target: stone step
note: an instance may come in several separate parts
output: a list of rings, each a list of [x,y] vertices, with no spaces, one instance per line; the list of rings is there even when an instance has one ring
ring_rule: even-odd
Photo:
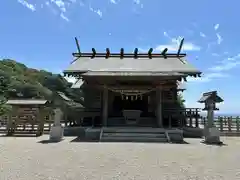
[[[105,132],[101,135],[104,137],[117,137],[115,136],[120,137],[149,137],[162,138],[166,138],[166,137],[165,133],[118,133],[120,132],[114,133],[108,133]]]
[[[165,133],[166,130],[165,129],[157,128],[104,128],[103,131],[107,133]]]
[[[101,140],[103,142],[162,142],[166,143],[168,142],[167,138],[163,138],[147,137],[120,137],[116,136],[114,137],[102,137]]]

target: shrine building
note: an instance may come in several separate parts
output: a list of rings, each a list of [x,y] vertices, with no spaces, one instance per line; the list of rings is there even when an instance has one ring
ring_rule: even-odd
[[[201,72],[189,63],[186,58],[186,54],[181,52],[183,44],[183,39],[176,53],[168,53],[167,47],[161,53],[154,53],[151,47],[147,53],[139,53],[137,48],[131,53],[126,53],[122,47],[119,53],[110,52],[110,48],[106,48],[106,52],[97,52],[93,47],[91,52],[84,53],[80,51],[79,45],[76,38],[78,53],[73,53],[74,60],[64,72],[65,76],[73,76],[79,80],[73,86],[82,91],[84,98],[84,106],[88,111],[92,109],[99,111],[99,115],[95,117],[98,121],[101,127],[125,126],[138,127],[154,127],[158,128],[173,127],[179,127],[184,125],[187,108],[181,107],[178,97],[178,92],[185,90],[178,87],[180,81],[185,81],[188,76],[196,77],[200,77]]]

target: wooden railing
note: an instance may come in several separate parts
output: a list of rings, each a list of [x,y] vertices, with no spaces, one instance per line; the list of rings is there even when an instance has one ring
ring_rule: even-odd
[[[219,128],[220,132],[224,135],[240,135],[240,117],[238,116],[235,117],[231,116],[217,116],[219,117],[215,117],[214,121],[214,125]],[[200,123],[202,126],[203,128],[207,123],[207,119],[208,118],[204,117],[199,120],[201,120]]]
[[[34,123],[32,124],[31,125],[28,121],[27,123],[21,123],[17,125],[17,131],[22,131],[31,133],[32,132],[37,130],[38,125]],[[7,131],[7,124],[8,116],[1,116],[0,119],[0,134],[5,134]],[[44,133],[48,133],[49,132],[52,125],[53,125],[53,121],[50,116],[46,116],[45,118],[44,127]],[[62,122],[61,123],[64,127],[64,122]]]

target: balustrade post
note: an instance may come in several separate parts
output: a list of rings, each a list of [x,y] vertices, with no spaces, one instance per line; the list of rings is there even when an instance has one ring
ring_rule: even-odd
[[[223,132],[223,117],[218,117],[218,118],[220,125],[220,131]]]
[[[199,119],[196,115],[195,122],[195,127],[198,128],[199,126]]]
[[[227,118],[228,122],[228,129],[231,133],[232,129],[232,117],[229,117]]]
[[[206,117],[203,118],[203,124],[205,128],[206,122]]]
[[[239,116],[237,116],[236,119],[236,130],[238,133],[240,129],[239,124]]]

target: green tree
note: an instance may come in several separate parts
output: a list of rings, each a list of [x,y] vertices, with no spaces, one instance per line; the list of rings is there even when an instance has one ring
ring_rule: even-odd
[[[183,94],[178,94],[177,99],[178,104],[181,108],[185,108],[185,104],[184,103],[185,101],[182,95]]]
[[[76,91],[74,91],[70,88],[72,83],[67,82],[65,78],[64,78],[59,74],[55,74],[48,72],[44,70],[40,70],[29,68],[23,64],[22,64],[10,59],[4,59],[0,61],[0,93],[5,99],[16,98],[41,98],[52,99],[52,92],[59,91],[63,92],[67,95],[77,97],[79,94],[76,95]]]
[[[0,98],[0,116],[1,116],[9,112],[10,110],[11,112],[11,106],[5,104],[6,100],[3,96],[1,97]]]

